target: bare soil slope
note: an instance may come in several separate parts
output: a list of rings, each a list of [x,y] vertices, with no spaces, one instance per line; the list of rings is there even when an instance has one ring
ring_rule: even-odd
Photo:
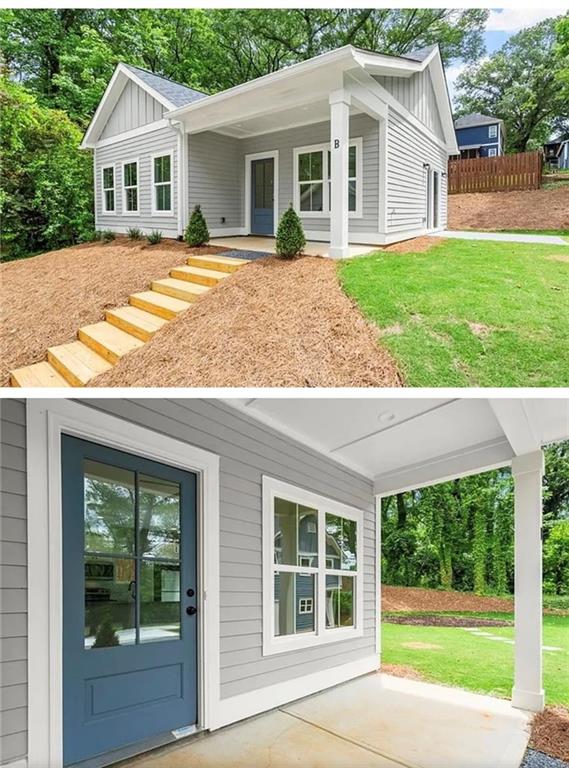
[[[419,611],[447,611],[468,612],[513,611],[513,600],[482,596],[466,593],[417,588],[387,586],[382,585],[382,611],[406,612]]]

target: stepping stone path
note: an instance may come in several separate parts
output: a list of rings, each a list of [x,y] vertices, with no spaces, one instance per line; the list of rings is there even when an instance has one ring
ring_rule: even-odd
[[[511,645],[515,645],[515,640],[495,635],[489,632],[483,631],[476,628],[466,627],[461,628],[474,636],[484,637],[490,640],[503,642]],[[542,648],[545,651],[555,652],[564,650],[560,647],[543,645]]]
[[[249,262],[242,252],[232,251],[227,254],[214,254],[190,257],[185,264],[170,270],[169,277],[153,281],[149,290],[130,295],[128,305],[105,311],[105,320],[79,328],[76,341],[48,348],[45,361],[10,371],[10,384],[14,387],[79,387],[88,385],[91,379],[109,369],[118,362],[123,355],[141,348],[161,328],[180,313],[190,308],[192,303],[228,276]]]

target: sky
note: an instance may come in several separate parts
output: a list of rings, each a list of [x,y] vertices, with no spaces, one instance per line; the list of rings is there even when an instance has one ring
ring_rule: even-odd
[[[535,6],[491,10],[486,26],[484,41],[489,55],[499,48],[514,34],[526,27],[532,26],[546,18],[563,13],[568,6],[535,4]],[[463,62],[458,61],[447,67],[446,72],[450,95],[452,100],[455,93],[454,86],[456,79],[466,66]]]

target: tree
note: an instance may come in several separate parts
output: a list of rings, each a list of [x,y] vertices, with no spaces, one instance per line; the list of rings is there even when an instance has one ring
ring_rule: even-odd
[[[291,204],[282,216],[277,229],[276,240],[276,254],[282,258],[293,258],[301,253],[306,243],[302,222]]]
[[[482,112],[503,119],[506,126],[506,149],[510,152],[521,152],[541,146],[549,137],[552,131],[569,127],[566,96],[559,84],[560,74],[567,69],[567,53],[557,45],[557,27],[560,18],[550,18],[513,36],[490,58],[467,69],[457,80],[458,113]]]
[[[556,594],[569,594],[569,520],[561,520],[554,525],[547,540],[544,545],[543,558],[544,590],[549,593]]]
[[[190,247],[198,247],[204,245],[208,242],[210,237],[208,228],[200,206],[201,205],[196,205],[192,213],[185,232],[184,237],[185,240]]]

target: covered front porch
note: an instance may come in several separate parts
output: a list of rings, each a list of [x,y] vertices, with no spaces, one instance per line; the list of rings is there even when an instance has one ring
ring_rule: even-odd
[[[274,254],[276,253],[276,239],[272,237],[251,236],[220,237],[211,239],[208,244],[215,246],[223,247],[223,248]],[[312,241],[307,241],[303,251],[305,255],[326,257],[330,257],[330,245],[328,242]],[[377,247],[348,243],[348,249],[347,258],[363,255],[374,251]]]
[[[194,737],[186,742],[160,749],[128,764],[140,768],[226,768],[255,766],[259,768],[288,768],[293,765],[371,768],[453,768],[466,765],[470,768],[519,768],[528,741],[530,714],[510,707],[508,702],[455,689],[394,677],[376,672],[210,734]]]

